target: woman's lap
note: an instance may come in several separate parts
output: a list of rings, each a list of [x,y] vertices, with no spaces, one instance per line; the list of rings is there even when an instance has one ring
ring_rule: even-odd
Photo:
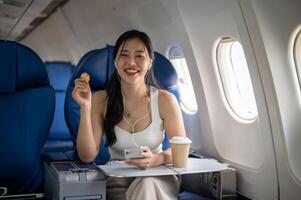
[[[149,177],[129,178],[125,178],[109,177],[107,180],[107,200],[120,200],[125,199],[129,200],[144,199],[144,200],[153,199],[151,200],[157,199],[172,200],[177,198],[179,190],[179,179],[175,176],[159,176],[155,177]]]

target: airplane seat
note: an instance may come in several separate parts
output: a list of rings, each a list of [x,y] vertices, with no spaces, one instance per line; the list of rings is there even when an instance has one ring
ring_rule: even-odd
[[[71,139],[71,136],[68,129],[65,121],[64,112],[64,102],[68,83],[72,75],[75,66],[68,62],[55,61],[57,62],[45,62],[45,66],[49,77],[50,85],[54,88],[56,101],[54,119],[50,131],[49,135],[46,142],[44,146],[44,153],[53,152],[64,152],[69,151],[74,149],[73,143]]]
[[[65,101],[65,114],[67,125],[71,133],[73,142],[76,143],[76,140],[79,122],[80,114],[79,109],[79,105],[73,100],[72,95],[72,91],[74,87],[74,80],[79,77],[81,73],[85,72],[89,73],[90,77],[90,84],[92,92],[97,91],[95,90],[105,89],[106,84],[115,68],[113,57],[113,51],[114,47],[107,45],[107,47],[101,49],[93,50],[87,53],[82,57],[77,66],[77,69],[74,73],[69,83],[67,90]],[[167,90],[175,95],[178,101],[180,100],[180,96],[179,91],[176,84],[178,79],[177,74],[175,69],[169,60],[159,53],[155,52],[155,61],[154,61],[152,74],[151,83],[159,87]],[[105,164],[109,160],[110,156],[108,150],[105,146],[105,144],[102,140],[100,152],[95,160],[96,164]],[[179,194],[179,200],[199,199],[203,200],[207,199],[192,193],[185,191]],[[165,136],[163,143],[163,150],[167,149],[169,145],[168,137]]]
[[[162,88],[174,94],[178,101],[180,101],[180,95],[179,90],[177,86],[177,82],[178,78],[177,73],[174,67],[170,61],[164,56],[156,52],[155,53],[155,58],[153,66],[153,77],[155,77],[151,80],[153,81],[155,85],[159,86],[159,88]]]
[[[31,49],[21,44],[10,41],[0,41],[0,60],[1,64],[0,71],[0,138],[0,152],[1,156],[0,161],[0,188],[7,188],[7,195],[36,193],[42,191],[43,177],[43,172],[41,154],[42,149],[49,133],[54,114],[55,100],[54,90],[49,84],[47,73],[44,64],[38,55]]]
[[[103,49],[93,50],[84,55],[77,65],[77,69],[70,81],[67,90],[65,101],[65,114],[67,125],[69,128],[74,144],[76,144],[76,140],[78,128],[79,120],[79,105],[73,100],[72,95],[72,91],[74,87],[74,80],[79,77],[81,73],[85,72],[89,73],[91,78],[90,84],[92,92],[97,90],[104,89],[108,81],[110,76],[115,68],[113,57],[113,51],[114,47],[109,45]],[[154,68],[152,76],[157,80],[152,79],[152,83],[169,91],[174,93],[179,100],[180,97],[177,88],[176,83],[177,79],[177,75],[175,70],[169,61],[163,56],[156,52],[155,55],[156,58],[153,66]],[[104,142],[102,142],[101,146],[101,150],[96,159],[95,162],[101,164],[106,163],[109,159],[109,154]],[[169,146],[168,137],[165,137],[163,143],[163,150],[167,149]],[[162,70],[162,65],[164,67]]]
[[[65,100],[65,117],[67,125],[69,129],[74,146],[76,147],[76,142],[79,123],[80,115],[80,108],[78,104],[74,100],[72,96],[72,92],[74,87],[74,80],[78,78],[83,72],[87,72],[90,76],[90,85],[92,93],[98,90],[104,90],[109,76],[112,72],[109,66],[115,64],[108,62],[112,60],[109,56],[111,56],[113,48],[109,46],[105,48],[101,49],[93,50],[85,54],[80,60],[76,68],[76,70],[73,74],[68,85]],[[100,152],[94,161],[98,164],[104,164],[108,161],[110,157],[108,149],[105,146],[105,141],[101,141]],[[77,152],[73,155],[74,159],[78,159]]]

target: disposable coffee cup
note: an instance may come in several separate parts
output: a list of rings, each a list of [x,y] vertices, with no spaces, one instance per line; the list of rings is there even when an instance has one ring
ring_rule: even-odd
[[[186,168],[188,163],[189,148],[190,148],[191,141],[189,138],[185,137],[173,137],[173,138],[169,140],[169,141],[171,145],[172,155],[172,159],[173,167],[182,168]]]

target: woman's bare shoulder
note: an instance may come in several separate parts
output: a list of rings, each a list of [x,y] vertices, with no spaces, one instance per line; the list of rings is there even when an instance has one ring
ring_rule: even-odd
[[[159,89],[158,98],[159,110],[161,118],[164,118],[165,115],[170,113],[171,111],[175,110],[179,106],[176,98],[173,94],[165,90],[161,89]]]
[[[173,94],[166,90],[162,89],[158,89],[159,93],[158,91],[159,99],[159,104],[168,104],[173,102],[177,102],[176,98]]]

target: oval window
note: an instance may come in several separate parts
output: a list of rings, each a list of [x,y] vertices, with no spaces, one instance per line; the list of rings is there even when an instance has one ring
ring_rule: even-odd
[[[256,102],[249,72],[248,67],[242,45],[237,40],[232,37],[227,37],[221,39],[218,44],[216,56],[219,75],[222,85],[221,90],[225,97],[228,107],[230,112],[240,119],[244,121],[251,122],[256,119],[258,114]]]
[[[189,114],[193,114],[197,112],[198,108],[194,91],[187,63],[182,50],[178,45],[177,45],[170,47],[168,51],[168,57],[171,62],[175,68],[178,76],[177,86],[178,86],[181,97],[181,101],[180,104],[181,108],[185,113]]]

